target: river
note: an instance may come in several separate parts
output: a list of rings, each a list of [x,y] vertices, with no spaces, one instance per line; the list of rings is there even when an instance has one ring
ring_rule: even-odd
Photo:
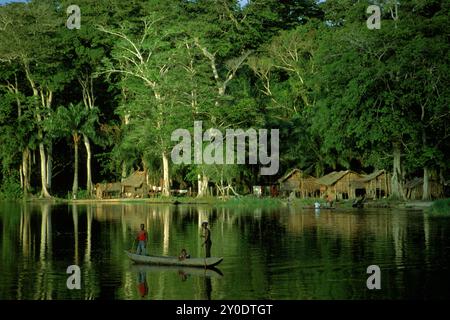
[[[144,203],[131,203],[75,205],[42,203],[4,203],[0,204],[0,299],[172,299],[215,299],[450,299],[450,218],[429,218],[420,210],[383,209],[318,211],[288,207],[276,208],[232,208],[203,205],[160,205]],[[145,224],[149,234],[148,253],[156,255],[177,255],[184,247],[192,257],[204,257],[200,234],[200,225],[203,220],[209,220],[212,238],[212,256],[225,258],[216,270],[136,266],[124,255],[124,250],[135,248],[134,239],[141,223]],[[381,289],[368,290],[366,283],[369,275],[366,270],[372,264],[380,267]],[[67,289],[67,268],[72,264],[80,267],[80,289]]]

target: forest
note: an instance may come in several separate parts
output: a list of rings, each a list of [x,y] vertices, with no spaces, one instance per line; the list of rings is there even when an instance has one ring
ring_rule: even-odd
[[[450,182],[450,2],[446,0],[328,0],[324,1],[304,0],[97,0],[32,0],[27,2],[0,5],[0,198],[43,197],[92,197],[95,182],[119,181],[137,170],[145,171],[152,184],[161,186],[163,195],[169,195],[171,188],[194,188],[199,196],[206,195],[210,185],[221,187],[232,186],[241,194],[250,193],[252,185],[271,185],[290,168],[299,168],[317,178],[333,170],[352,170],[369,173],[377,169],[385,169],[392,174],[392,197],[404,198],[404,183],[415,176],[423,178],[423,199],[430,198],[429,181]],[[202,121],[204,128],[233,129],[279,129],[279,172],[275,175],[260,175],[261,164],[174,164],[169,157],[175,143],[170,136],[178,128],[194,131],[194,121]],[[370,29],[367,25],[369,5],[378,5],[381,10],[380,29]],[[77,5],[80,9],[80,28],[69,28],[67,7]]]

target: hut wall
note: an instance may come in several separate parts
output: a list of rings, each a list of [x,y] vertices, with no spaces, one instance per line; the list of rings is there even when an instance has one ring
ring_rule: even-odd
[[[366,193],[368,198],[381,198],[389,195],[389,191],[388,187],[389,183],[387,174],[385,173],[384,173],[371,180],[366,182],[365,185]]]
[[[316,181],[317,179],[313,177],[305,177],[307,178],[302,178],[300,181],[300,191],[303,198],[312,197],[319,197],[320,195],[320,186]]]
[[[334,184],[335,196],[339,199],[352,199],[356,198],[356,192],[355,183],[353,183],[362,178],[361,177],[361,176],[355,173],[351,172],[349,172]]]

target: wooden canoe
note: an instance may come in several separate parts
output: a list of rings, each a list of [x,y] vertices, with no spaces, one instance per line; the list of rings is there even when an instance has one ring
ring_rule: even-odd
[[[182,260],[179,260],[178,257],[162,256],[139,255],[132,253],[128,251],[125,251],[126,255],[134,262],[138,264],[150,264],[154,265],[177,266],[194,267],[211,268],[217,265],[222,262],[223,258],[209,257],[211,258],[190,258]]]

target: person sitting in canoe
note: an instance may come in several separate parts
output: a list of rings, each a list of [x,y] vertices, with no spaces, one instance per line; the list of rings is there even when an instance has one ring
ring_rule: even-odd
[[[136,239],[138,242],[136,254],[141,255],[145,255],[146,253],[146,245],[148,237],[148,234],[146,230],[145,229],[145,225],[143,224],[141,224],[141,230],[140,230]]]
[[[206,221],[202,222],[202,228],[203,234],[200,236],[206,239],[204,241],[202,245],[202,246],[205,245],[205,257],[207,258],[211,257],[211,248],[212,244],[211,237],[211,233],[209,229],[208,228],[208,223],[209,222]]]
[[[190,255],[188,255],[186,249],[183,248],[181,251],[179,258],[179,260],[184,260],[190,258]]]

